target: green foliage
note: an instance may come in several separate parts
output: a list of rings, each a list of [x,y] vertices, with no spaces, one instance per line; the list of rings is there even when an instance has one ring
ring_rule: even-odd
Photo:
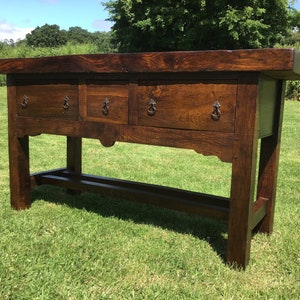
[[[300,26],[300,11],[299,11],[296,9],[290,9],[290,17],[291,27],[295,29],[295,30],[299,30]]]
[[[286,87],[286,95],[285,93],[286,98],[292,100],[296,100],[300,91],[300,81],[288,81]]]
[[[290,21],[291,19],[291,26],[293,30],[285,37],[284,42],[285,45],[289,45],[296,46],[300,45],[300,31],[299,33],[300,25],[300,11],[293,9],[291,11]]]
[[[284,41],[285,45],[295,46],[300,45],[300,33],[298,30],[291,33],[291,34],[286,37]]]
[[[266,12],[266,8],[253,7],[247,6],[240,9],[233,8],[232,6],[228,6],[224,16],[220,18],[220,27],[227,30],[229,38],[232,44],[228,48],[245,48],[245,46],[248,48],[261,48],[264,37],[264,32],[269,29],[269,26],[265,24],[260,20]],[[257,16],[254,19],[253,16]]]
[[[57,25],[52,25],[44,24],[46,25],[36,27],[32,32],[26,35],[26,39],[27,43],[29,46],[38,47],[57,47],[63,45],[67,43],[67,36],[65,31],[61,31],[59,26]]]
[[[97,32],[93,33],[93,44],[95,44],[97,46],[98,52],[102,53],[106,53],[117,52],[117,45],[115,45],[112,39],[112,33],[110,32]]]
[[[287,34],[290,28],[290,13],[288,0],[269,1],[265,0],[249,0],[245,1],[225,0],[214,1],[206,0],[175,1],[169,0],[111,0],[104,3],[110,14],[110,20],[114,22],[113,29],[114,37],[119,46],[120,52],[180,50],[221,49],[254,48],[271,47],[282,40]]]
[[[60,30],[59,25],[51,25],[45,24],[44,26],[35,28],[31,33],[26,35],[25,44],[26,42],[27,46],[41,48],[57,48],[62,47],[68,44],[75,45],[75,46],[82,45],[94,44],[99,52],[115,52],[117,47],[113,45],[111,36],[111,32],[102,32],[98,31],[92,33],[87,30],[80,27],[79,26],[71,27],[67,30]],[[29,53],[33,52],[24,47],[19,49],[22,53],[17,57],[24,57],[33,56]],[[1,51],[1,43],[0,46],[0,53]],[[24,44],[23,40],[21,44]],[[21,43],[19,41],[18,45]],[[4,43],[7,45],[9,43]]]
[[[0,75],[0,87],[7,85],[6,84],[6,76],[1,74]]]
[[[70,27],[67,33],[68,36],[67,37],[69,42],[71,42],[75,44],[81,44],[90,43],[93,39],[93,34],[89,32],[89,31],[78,26],[74,27]]]

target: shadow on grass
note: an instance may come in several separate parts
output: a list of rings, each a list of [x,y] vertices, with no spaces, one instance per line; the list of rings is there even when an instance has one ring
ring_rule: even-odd
[[[32,189],[32,202],[42,199],[49,202],[61,205],[66,205],[73,208],[80,209],[85,209],[86,211],[98,214],[104,217],[115,217],[124,220],[130,220],[139,224],[149,224],[169,230],[184,234],[190,234],[202,240],[206,240],[225,263],[227,238],[225,236],[227,229],[227,223],[217,220],[175,211],[137,202],[91,193],[84,193],[72,195],[67,193],[65,189],[48,185],[42,185]]]

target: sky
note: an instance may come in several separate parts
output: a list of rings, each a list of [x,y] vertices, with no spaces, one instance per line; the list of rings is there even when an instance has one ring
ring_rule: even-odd
[[[27,33],[29,33],[38,26],[42,26],[46,24],[52,25],[54,24],[59,25],[61,29],[67,30],[71,27],[78,26],[91,32],[100,31],[109,31],[112,24],[105,20],[110,16],[102,4],[103,0],[0,0],[0,40],[11,39],[15,41],[19,39],[24,39]]]
[[[27,33],[29,33],[38,26],[42,26],[46,24],[52,25],[54,24],[59,25],[61,29],[67,30],[71,27],[78,26],[91,32],[100,31],[109,31],[112,24],[105,20],[110,16],[101,3],[104,0],[0,0],[0,40],[8,40],[12,39],[16,41],[20,39],[24,39]],[[300,11],[300,0],[296,0],[294,7]]]

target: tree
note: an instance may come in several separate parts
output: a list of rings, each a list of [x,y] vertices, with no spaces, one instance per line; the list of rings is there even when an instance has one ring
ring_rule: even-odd
[[[300,25],[300,11],[296,10],[297,9],[292,9],[291,12],[291,24],[292,30],[291,34],[286,37],[284,41],[284,44],[289,45],[293,45],[293,46],[298,44],[299,46],[300,40],[300,31],[299,33]]]
[[[69,41],[75,44],[83,44],[88,43],[92,41],[92,33],[89,32],[89,31],[78,26],[74,26],[76,27],[70,27],[67,34],[68,34],[68,41]]]
[[[242,0],[238,1],[234,0],[177,0],[111,0],[104,3],[110,15],[109,19],[115,23],[112,28],[115,40],[119,43],[120,52],[145,51],[182,50],[217,49],[256,48],[271,47],[282,40],[287,34],[290,29],[290,10],[289,5],[291,1],[285,0]]]
[[[27,34],[26,37],[27,44],[30,46],[37,47],[57,47],[63,45],[67,43],[67,36],[66,31],[59,29],[61,28],[57,25],[52,25],[44,24],[46,25],[36,27],[31,33]]]
[[[111,32],[103,32],[97,31],[92,34],[93,39],[93,43],[97,45],[97,48],[100,53],[103,53],[116,52],[116,50],[117,46],[112,43],[112,36]]]
[[[297,10],[293,8],[291,10],[291,25],[294,31],[299,31],[300,27],[300,11]]]

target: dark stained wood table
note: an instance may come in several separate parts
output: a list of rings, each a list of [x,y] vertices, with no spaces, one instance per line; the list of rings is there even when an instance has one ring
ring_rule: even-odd
[[[228,221],[227,263],[245,268],[249,261],[251,237],[254,232],[272,233],[273,224],[281,129],[284,99],[284,84],[287,79],[300,79],[300,54],[292,49],[263,49],[253,50],[181,52],[84,55],[0,60],[0,73],[7,74],[8,98],[8,116],[11,204],[14,209],[27,209],[31,206],[30,192],[32,185],[52,184],[76,191],[109,192],[119,196],[160,206]],[[82,137],[99,139],[104,146],[111,146],[117,141],[177,147],[191,149],[205,155],[215,155],[222,161],[232,163],[232,173],[230,198],[209,195],[166,187],[82,174],[81,159],[81,141]],[[29,161],[29,137],[44,133],[67,136],[66,168],[30,174]]]

